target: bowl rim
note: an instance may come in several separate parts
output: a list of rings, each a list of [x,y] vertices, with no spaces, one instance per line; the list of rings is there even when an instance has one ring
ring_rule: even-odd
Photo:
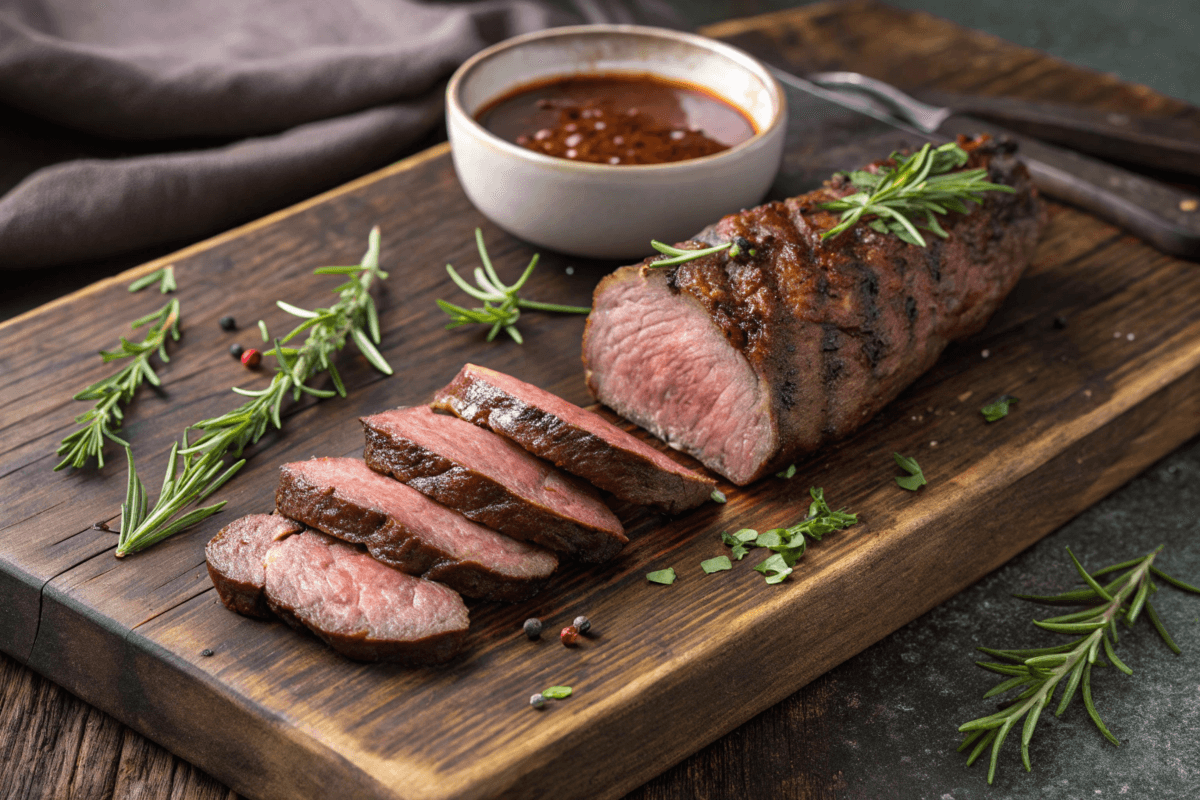
[[[733,158],[750,149],[756,148],[785,124],[787,119],[787,104],[785,91],[766,66],[745,51],[723,42],[696,34],[660,27],[628,24],[588,24],[556,27],[511,37],[478,52],[462,64],[451,77],[446,90],[447,113],[463,120],[473,133],[504,152],[539,165],[568,170],[609,174],[634,174],[690,169],[695,166]],[[464,107],[459,96],[463,85],[478,66],[498,53],[523,46],[531,42],[581,34],[601,36],[628,35],[674,40],[717,53],[749,72],[762,81],[774,99],[774,113],[768,125],[747,139],[725,150],[705,156],[658,164],[615,165],[576,161],[538,153],[505,140],[485,128]],[[654,74],[653,66],[648,64],[645,73]],[[715,92],[712,87],[696,84]],[[732,104],[718,92],[717,96]]]

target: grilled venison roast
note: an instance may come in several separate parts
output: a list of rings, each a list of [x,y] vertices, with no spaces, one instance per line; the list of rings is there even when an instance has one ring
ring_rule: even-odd
[[[252,514],[234,521],[220,531],[206,547],[208,571],[223,603],[236,613],[267,618],[273,610],[294,627],[310,630],[345,656],[361,660],[394,660],[409,663],[439,663],[454,656],[461,649],[468,625],[467,611],[460,597],[446,586],[407,575],[380,563],[359,548],[339,542],[279,515]]]
[[[462,647],[469,624],[468,613],[460,595],[442,584],[410,576],[379,562],[361,549],[316,531],[308,530],[283,539],[269,549],[265,558],[265,593],[269,608],[294,627],[308,629],[340,653],[352,659],[368,661],[386,660],[412,664],[438,664],[455,656]]]
[[[592,487],[580,483],[500,436],[452,416],[439,414],[424,405],[388,411],[361,419],[366,435],[365,461],[375,471],[392,476],[475,521],[513,537],[534,542],[554,550],[569,553],[581,561],[598,562],[612,558],[627,541],[622,526]]]
[[[263,561],[268,550],[282,538],[303,530],[303,526],[286,517],[275,515],[255,514],[240,518],[221,529],[208,543],[205,549],[208,573],[224,606],[237,613],[256,618],[269,618],[271,614],[263,594],[265,582]]]
[[[519,601],[534,595],[548,580],[558,565],[555,555],[544,549],[483,527],[404,484],[369,469],[362,460],[349,458],[321,458],[283,465],[275,501],[280,512],[307,525],[344,540],[364,545],[373,557],[404,572],[440,582],[469,597],[491,600]]]
[[[959,142],[971,154],[966,168],[987,167],[990,181],[1013,186],[1016,193],[987,192],[972,213],[939,216],[948,239],[926,233],[927,247],[906,244],[894,235],[878,233],[862,222],[830,241],[819,238],[840,220],[816,205],[857,191],[838,177],[808,194],[729,215],[679,247],[696,249],[743,238],[750,243],[733,258],[725,251],[669,268],[655,269],[652,260],[619,269],[598,283],[584,336],[583,357],[589,387],[598,400],[741,486],[861,426],[934,362],[949,341],[980,331],[1030,261],[1046,215],[1023,165],[984,138]]]
[[[513,440],[523,448],[627,502],[658,507],[670,513],[677,513],[708,501],[716,482],[680,465],[608,421],[553,394],[505,374],[467,363],[452,382],[437,394],[432,405]]]

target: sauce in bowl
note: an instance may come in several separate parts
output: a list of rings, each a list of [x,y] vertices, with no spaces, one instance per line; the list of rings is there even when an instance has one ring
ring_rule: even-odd
[[[602,74],[561,77],[520,87],[486,104],[476,115],[476,120],[493,134],[533,151],[558,158],[617,166],[659,164],[697,158],[721,152],[754,136],[757,131],[745,113],[726,101],[693,85],[671,81],[649,74]]]

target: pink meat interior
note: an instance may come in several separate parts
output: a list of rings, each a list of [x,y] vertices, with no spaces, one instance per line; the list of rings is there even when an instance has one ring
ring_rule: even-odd
[[[321,458],[287,464],[284,468],[303,476],[310,484],[333,487],[336,496],[356,505],[377,510],[391,517],[425,541],[459,560],[479,563],[498,573],[524,576],[531,572],[549,574],[557,565],[556,557],[542,548],[509,537],[471,521],[459,513],[436,502],[405,484],[373,471],[360,459],[344,458]]]
[[[636,453],[644,457],[661,470],[686,477],[696,477],[694,473],[600,416],[584,409],[550,392],[505,374],[468,363],[461,372],[494,386],[530,406],[538,408],[572,425],[609,442],[616,446]]]
[[[516,494],[575,519],[593,520],[613,530],[620,531],[620,524],[612,513],[596,496],[581,490],[581,486],[547,463],[540,460],[510,441],[488,430],[450,415],[437,414],[425,405],[382,412],[369,418],[372,425],[382,432],[406,439],[500,483]]]
[[[635,273],[623,280],[613,280],[596,296],[584,356],[590,371],[589,382],[601,402],[738,484],[747,481],[774,451],[776,434],[770,412],[770,393],[744,356],[727,341],[700,306],[685,294],[674,295],[664,286],[655,286]]]
[[[382,564],[353,546],[311,530],[288,538],[271,549],[266,557],[266,590],[275,602],[291,610],[305,625],[328,634],[391,641],[415,641],[447,631],[462,630],[468,626],[467,611],[460,597],[444,585],[410,576]]]

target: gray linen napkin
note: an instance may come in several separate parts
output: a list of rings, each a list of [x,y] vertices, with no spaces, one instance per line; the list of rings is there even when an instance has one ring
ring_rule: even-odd
[[[16,133],[0,131],[0,161],[14,140],[48,150],[30,157],[38,168],[0,198],[0,267],[29,267],[92,259],[171,242],[198,239],[382,166],[433,130],[441,120],[443,80],[473,52],[509,36],[576,20],[529,0],[495,0],[470,4],[377,0],[0,0],[0,111],[38,124]]]

